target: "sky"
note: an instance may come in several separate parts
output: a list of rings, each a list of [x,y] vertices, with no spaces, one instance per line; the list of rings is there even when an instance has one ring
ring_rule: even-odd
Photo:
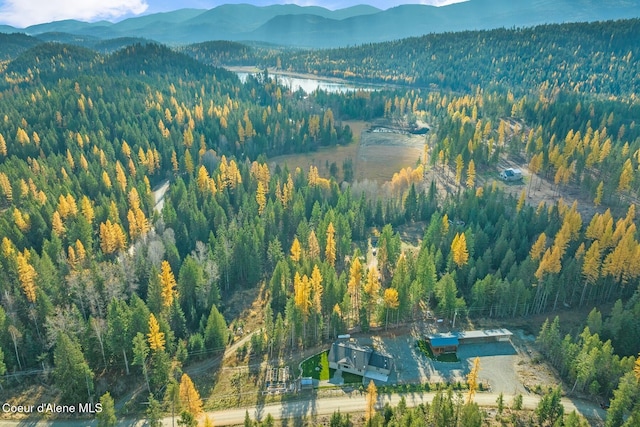
[[[115,22],[127,18],[145,14],[169,11],[184,8],[210,9],[222,4],[235,3],[248,3],[260,6],[275,4],[297,4],[303,6],[320,6],[330,9],[338,9],[360,4],[368,4],[381,9],[387,9],[402,4],[425,4],[439,6],[460,2],[466,0],[0,0],[0,25],[9,25],[19,28],[24,28],[31,25],[67,19],[73,19],[90,22],[104,20]]]

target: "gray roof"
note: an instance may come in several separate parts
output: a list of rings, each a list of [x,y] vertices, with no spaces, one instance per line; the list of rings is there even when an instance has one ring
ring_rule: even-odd
[[[359,370],[365,370],[369,362],[370,357],[373,350],[367,347],[362,347],[354,343],[348,342],[334,342],[329,355],[329,361],[349,366]]]

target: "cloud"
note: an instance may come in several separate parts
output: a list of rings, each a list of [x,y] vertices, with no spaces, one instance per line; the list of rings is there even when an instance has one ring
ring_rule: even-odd
[[[67,19],[76,19],[84,21],[91,21],[116,18],[129,14],[141,14],[149,7],[145,0],[6,0],[0,4],[0,22],[22,28],[30,25]]]

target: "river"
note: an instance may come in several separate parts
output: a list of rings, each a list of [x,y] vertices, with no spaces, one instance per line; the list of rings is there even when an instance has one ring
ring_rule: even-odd
[[[369,84],[357,84],[338,79],[330,78],[319,78],[307,77],[303,75],[293,75],[280,73],[269,70],[269,75],[277,80],[280,85],[287,87],[293,92],[302,89],[305,93],[310,93],[318,89],[331,93],[342,93],[358,91],[371,91],[389,88],[389,86]],[[228,67],[229,70],[235,72],[244,84],[249,74],[254,75],[261,73],[261,71],[249,71],[249,67]]]

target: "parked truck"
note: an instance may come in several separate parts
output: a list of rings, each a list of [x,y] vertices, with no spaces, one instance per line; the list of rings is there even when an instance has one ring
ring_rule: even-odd
[[[523,175],[521,169],[508,168],[500,172],[500,177],[503,181],[510,182],[515,182],[523,180]]]

